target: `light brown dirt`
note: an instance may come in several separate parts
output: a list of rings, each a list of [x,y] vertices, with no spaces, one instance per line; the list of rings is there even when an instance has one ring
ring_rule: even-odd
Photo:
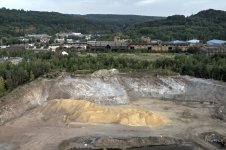
[[[145,109],[137,109],[136,107],[126,106],[111,106],[96,104],[88,101],[82,100],[77,100],[65,99],[61,100],[53,100],[48,102],[38,109],[37,108],[36,112],[41,113],[45,116],[50,116],[57,117],[54,115],[58,114],[58,116],[63,116],[63,119],[66,125],[73,121],[84,123],[92,123],[113,124],[111,123],[133,126],[147,126],[149,127],[163,125],[168,123],[171,121],[166,117],[162,116]]]

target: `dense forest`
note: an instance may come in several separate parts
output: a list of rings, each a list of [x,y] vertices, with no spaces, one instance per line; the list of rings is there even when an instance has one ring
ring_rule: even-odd
[[[165,19],[165,17],[155,17],[147,16],[129,15],[116,15],[110,14],[112,15],[96,14],[90,14],[86,15],[83,15],[82,17],[88,20],[99,23],[99,24],[104,23],[105,26],[113,32],[120,32],[124,31],[128,27],[132,25],[137,24],[143,23],[145,22],[158,20]]]
[[[212,39],[219,39],[226,40],[226,13],[225,11],[215,10],[209,9],[211,10],[202,11],[197,14],[187,17],[186,17],[182,15],[178,15],[170,16],[165,19],[149,22],[134,25],[127,30],[126,33],[135,39],[140,36],[144,35],[149,36],[153,39],[158,39],[166,41],[177,40],[187,40],[195,38],[198,39],[205,41]]]
[[[63,56],[58,52],[45,52],[35,53],[31,51],[27,50],[28,51],[0,51],[0,56],[13,56],[11,57],[19,56],[24,58],[22,62],[17,65],[14,65],[10,62],[5,62],[0,64],[0,97],[14,89],[20,85],[24,84],[33,80],[49,72],[61,71],[74,72],[81,71],[85,71],[92,72],[101,69],[110,69],[115,68],[127,72],[136,72],[138,71],[151,73],[155,75],[171,75],[177,73],[184,75],[189,75],[197,77],[213,79],[224,81],[226,82],[226,56],[218,56],[208,57],[204,55],[188,54],[179,54],[174,57],[170,58],[158,59],[154,61],[142,60],[131,58],[126,58],[116,57],[111,53],[102,53],[94,55],[86,54],[77,54],[76,52],[68,50],[70,56]]]
[[[148,36],[152,39],[159,39],[165,41],[169,41],[178,39],[183,40],[187,40],[195,38],[205,41],[212,39],[219,39],[226,40],[226,11],[215,10],[209,9],[211,10],[202,11],[197,14],[187,17],[180,15],[170,16],[166,18],[162,17],[141,16],[131,15],[101,15],[97,14],[81,15],[75,15],[63,14],[55,12],[46,12],[28,11],[2,8],[0,11],[0,38],[7,37],[23,36],[24,34],[31,33],[46,33],[51,35],[60,32],[68,32],[72,31],[77,32],[87,33],[114,34],[120,32],[129,37],[136,40],[142,36]]]
[[[80,32],[84,34],[87,33],[114,33],[118,31],[121,31],[126,28],[130,25],[154,20],[162,19],[162,17],[135,16],[133,15],[75,15],[63,14],[55,12],[48,12],[28,11],[2,8],[0,11],[0,33],[1,33],[0,37],[18,36],[22,36],[28,33],[46,33],[51,35],[60,32],[69,32],[71,31],[76,32]]]

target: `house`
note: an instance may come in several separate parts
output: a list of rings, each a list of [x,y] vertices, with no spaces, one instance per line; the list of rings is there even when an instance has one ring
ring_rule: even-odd
[[[83,37],[83,34],[81,33],[70,32],[69,34],[68,32],[68,36]]]
[[[41,43],[48,43],[50,40],[50,38],[46,37],[42,37],[40,40]]]
[[[169,43],[176,46],[181,46],[188,45],[188,43],[186,41],[176,40]]]
[[[161,44],[164,43],[160,40],[152,40],[151,39],[150,44]]]
[[[57,48],[61,47],[56,45],[57,46],[53,45],[50,45],[52,46],[49,46],[49,50],[55,52]]]
[[[49,42],[49,41],[51,37],[52,36],[50,36],[46,34],[30,34],[32,35],[27,35],[28,38],[33,38],[37,40],[40,40],[40,42],[45,43]]]
[[[226,46],[226,41],[220,40],[213,39],[215,40],[211,40],[207,42],[207,45],[214,46]]]
[[[67,33],[58,33],[57,32],[56,37],[60,39],[65,39],[63,38],[68,37],[68,34]]]
[[[67,39],[67,43],[70,44],[72,44],[76,42],[72,39]]]
[[[0,59],[0,63],[3,63],[8,60],[8,57],[1,57]]]
[[[27,37],[32,38],[39,39],[44,38],[48,38],[52,37],[46,34],[29,34],[31,35],[27,35]]]
[[[11,57],[8,59],[12,64],[16,65],[20,63],[21,61],[22,63],[23,58],[19,57]]]
[[[4,63],[5,61],[9,61],[13,64],[16,65],[20,63],[21,61],[22,63],[23,58],[19,57],[2,57],[4,58],[0,58],[0,63]]]
[[[2,45],[1,47],[0,45],[0,49],[5,49],[10,46],[5,45]]]
[[[141,36],[141,41],[144,43],[150,43],[151,41],[150,37],[143,36],[142,38]]]
[[[87,40],[91,40],[92,36],[91,34],[87,34],[89,35],[85,35],[85,39]]]
[[[69,54],[65,51],[63,51],[62,54],[64,56],[68,56]]]
[[[28,49],[33,49],[35,46],[35,44],[27,44],[25,48]]]
[[[60,39],[55,39],[55,43],[57,43],[64,44],[65,40],[64,38],[58,38]]]
[[[79,37],[83,37],[84,35],[81,33],[70,32],[68,33],[57,33],[56,35],[57,37],[62,39],[63,38],[67,38],[71,36]]]
[[[200,40],[194,39],[190,40],[186,42],[191,46],[197,45],[200,44]]]
[[[29,39],[24,37],[23,37],[19,37],[18,40],[22,42],[26,42],[24,43],[29,42]]]

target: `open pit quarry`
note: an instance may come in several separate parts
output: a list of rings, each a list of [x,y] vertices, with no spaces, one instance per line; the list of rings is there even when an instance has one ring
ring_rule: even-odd
[[[97,149],[121,149],[142,150],[151,149],[155,150],[166,149],[200,149],[226,149],[226,83],[210,80],[200,79],[187,76],[177,76],[167,77],[153,76],[145,73],[129,74],[121,73],[117,70],[113,69],[111,70],[101,70],[89,75],[82,75],[62,73],[57,77],[53,79],[45,78],[40,78],[35,81],[20,87],[1,99],[0,110],[0,150],[57,150],[69,150],[84,149],[88,150]]]

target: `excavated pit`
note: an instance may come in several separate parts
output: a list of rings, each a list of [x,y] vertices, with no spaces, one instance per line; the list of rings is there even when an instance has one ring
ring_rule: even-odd
[[[216,106],[219,104],[226,102],[226,84],[215,81],[192,78],[187,76],[165,77],[141,76],[138,75],[134,77],[125,74],[121,74],[116,70],[101,70],[91,75],[83,76],[71,76],[67,74],[62,75],[56,79],[40,79],[28,85],[21,87],[2,99],[3,100],[8,101],[2,107],[0,111],[0,123],[2,124],[11,119],[19,116],[28,110],[37,107],[50,100],[57,99],[78,99],[87,100],[95,103],[102,104],[114,105],[127,104],[136,99],[143,98],[154,98],[166,100],[170,100],[182,102],[187,105],[190,105],[194,107],[202,107],[203,105],[211,107]]]
[[[35,150],[55,150],[61,142],[70,139],[76,139],[76,141],[82,137],[86,137],[88,141],[94,137],[94,143],[99,143],[100,147],[91,147],[91,149],[104,149],[104,139],[108,141],[119,141],[128,145],[124,148],[111,146],[106,149],[163,149],[193,149],[193,144],[186,145],[186,141],[193,143],[201,149],[209,149],[213,148],[209,142],[204,140],[199,136],[203,133],[212,132],[222,133],[222,136],[226,135],[225,113],[226,91],[226,83],[210,80],[199,79],[186,76],[162,77],[158,77],[145,74],[138,74],[134,75],[122,74],[114,70],[104,70],[98,71],[90,75],[72,75],[67,73],[63,73],[58,77],[54,79],[42,78],[16,89],[12,93],[1,99],[0,110],[0,147],[9,150],[28,150],[30,146]],[[72,140],[72,149],[82,148],[89,149],[89,147],[78,147],[77,143]],[[149,143],[138,146],[135,145],[142,141],[149,141]],[[166,140],[172,142],[165,145],[162,142]],[[134,141],[134,145],[127,141]],[[127,138],[129,137],[138,137],[136,138]]]

